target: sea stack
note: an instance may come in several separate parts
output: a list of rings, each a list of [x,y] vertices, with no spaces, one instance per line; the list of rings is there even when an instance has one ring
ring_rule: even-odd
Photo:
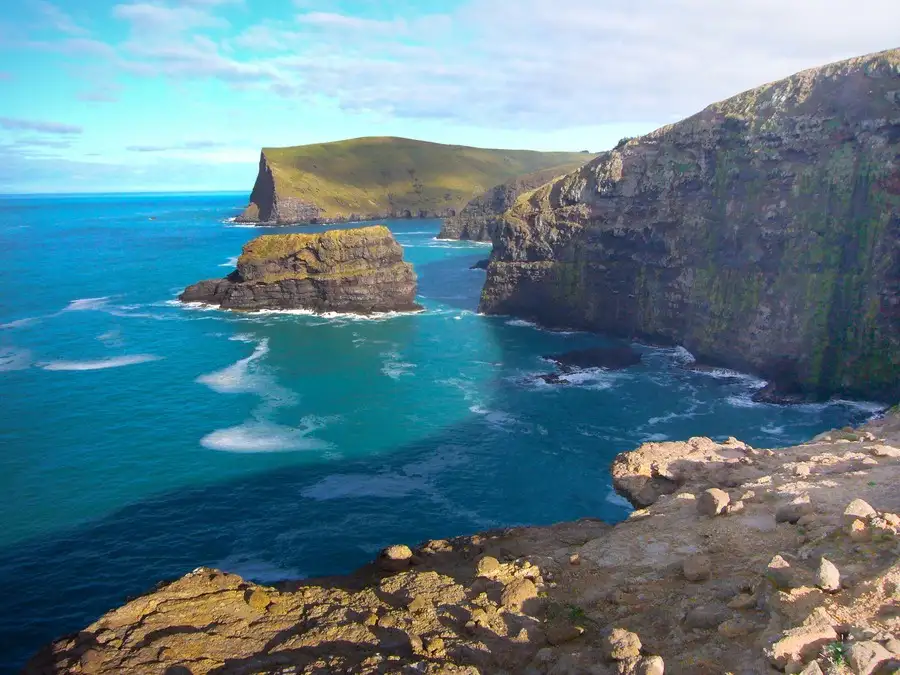
[[[392,311],[401,312],[417,311],[421,308],[415,303],[416,278],[412,265],[403,261],[403,250],[386,226],[380,225],[351,229],[337,229],[315,234],[284,234],[259,236],[245,245],[234,272],[223,279],[206,280],[188,287],[179,297],[181,301],[213,304],[229,310],[300,309],[367,314]]]
[[[517,315],[552,326],[572,327],[683,345],[702,362],[760,374],[782,391],[818,398],[840,395],[895,402],[900,396],[900,48],[808,70],[712,105],[698,114],[636,139],[626,140],[578,170],[522,196],[505,215],[496,235],[480,309],[486,313]]]

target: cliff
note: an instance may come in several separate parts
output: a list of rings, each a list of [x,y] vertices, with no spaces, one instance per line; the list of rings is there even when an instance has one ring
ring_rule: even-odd
[[[504,213],[512,207],[519,195],[533,190],[581,166],[590,159],[591,155],[582,155],[581,161],[557,167],[553,167],[514,178],[494,187],[470,201],[457,215],[445,218],[438,238],[483,241],[492,241],[492,236]]]
[[[403,261],[403,250],[385,226],[371,226],[312,234],[265,235],[252,240],[245,245],[234,272],[223,279],[202,281],[187,288],[178,298],[184,302],[203,302],[234,310],[285,309],[307,309],[319,312],[329,311],[363,313],[415,310],[416,280],[412,265]]]
[[[484,149],[389,137],[369,137],[330,143],[281,148],[266,148],[261,152],[259,171],[247,209],[237,218],[237,222],[287,224],[296,223],[323,223],[410,217],[442,217],[455,215],[472,198],[490,187],[513,177],[548,167],[583,162],[588,156],[582,153]]]
[[[400,544],[386,548],[376,562],[350,576],[262,586],[204,567],[111,611],[90,626],[45,648],[25,667],[25,675],[112,674],[412,673],[487,674],[697,675],[795,673],[895,673],[900,665],[900,618],[896,603],[900,577],[897,549],[900,538],[900,417],[894,414],[858,429],[824,433],[804,445],[772,451],[755,449],[734,439],[721,443],[702,437],[674,443],[652,443],[617,457],[612,470],[617,488],[644,507],[613,528],[591,519],[538,528],[514,528],[454,539],[429,541],[412,550]]]
[[[758,373],[782,387],[819,398],[837,394],[895,400],[900,394],[900,63],[900,50],[892,50],[809,70],[717,103],[688,119],[624,143],[576,171],[519,198],[499,229],[481,303],[483,312],[519,315],[551,325],[584,328],[682,345],[709,363]]]

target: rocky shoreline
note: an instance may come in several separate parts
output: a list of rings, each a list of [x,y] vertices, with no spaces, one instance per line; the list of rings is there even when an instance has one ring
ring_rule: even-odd
[[[246,243],[238,260],[236,270],[223,279],[206,280],[187,287],[178,299],[186,303],[197,302],[219,306],[224,309],[248,311],[267,309],[305,309],[318,312],[346,312],[362,314],[417,311],[422,308],[415,303],[416,277],[411,264],[403,262],[403,250],[385,226],[370,226],[356,229],[331,230],[317,234],[264,235]]]
[[[639,509],[615,527],[590,519],[544,527],[509,528],[450,540],[429,541],[413,549],[403,545],[389,546],[376,561],[352,575],[263,586],[205,567],[112,611],[82,631],[47,647],[24,668],[26,675],[70,673],[202,674],[213,673],[378,673],[679,674],[847,673],[884,675],[900,668],[900,467],[900,413],[895,409],[859,428],[831,431],[795,447],[757,450],[733,438],[723,442],[697,437],[684,442],[650,443],[616,457],[611,470],[615,487]]]

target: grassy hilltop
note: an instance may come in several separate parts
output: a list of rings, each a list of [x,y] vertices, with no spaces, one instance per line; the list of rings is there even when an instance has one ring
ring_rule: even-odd
[[[402,216],[443,216],[459,212],[473,197],[513,177],[560,165],[579,165],[593,157],[587,153],[486,149],[442,144],[392,137],[367,137],[336,142],[281,148],[265,148],[262,152],[259,175],[251,197],[251,204],[242,220],[291,222],[344,220],[369,217]]]

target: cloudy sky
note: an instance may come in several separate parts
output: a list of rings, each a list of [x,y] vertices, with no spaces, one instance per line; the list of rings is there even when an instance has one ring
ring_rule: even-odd
[[[261,146],[303,144],[366,135],[393,135],[489,147],[596,151],[694,112],[709,103],[804,68],[855,55],[900,46],[900,2],[893,0],[540,0],[17,0],[5,4],[0,21],[0,192],[250,189]]]

